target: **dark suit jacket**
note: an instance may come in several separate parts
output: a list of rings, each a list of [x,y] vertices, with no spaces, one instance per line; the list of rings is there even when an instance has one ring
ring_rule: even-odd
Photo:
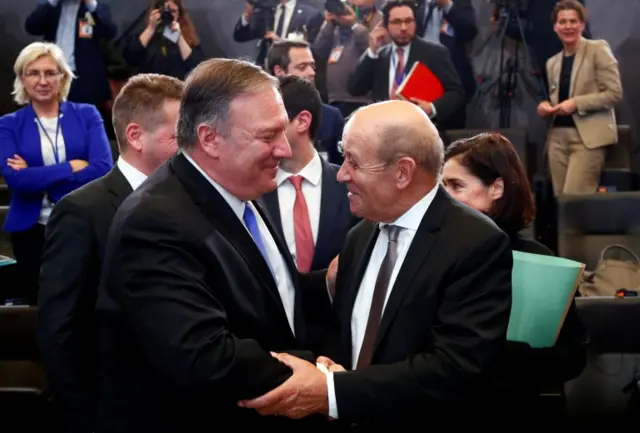
[[[334,381],[339,419],[348,422],[369,422],[371,431],[399,431],[427,420],[435,426],[442,422],[450,428],[472,426],[475,432],[482,426],[482,401],[477,394],[484,391],[484,372],[504,346],[510,311],[512,254],[508,237],[483,215],[453,200],[443,189],[439,189],[420,225],[389,296],[382,318],[371,368],[334,374]],[[337,320],[336,333],[339,343],[334,359],[347,368],[352,366],[351,316],[358,290],[379,232],[378,224],[363,221],[350,232],[339,263],[334,304]]]
[[[435,122],[439,124],[447,121],[460,107],[464,106],[466,97],[458,75],[453,65],[448,49],[443,46],[416,38],[412,41],[407,64],[405,70],[409,71],[415,62],[422,62],[434,73],[441,82],[444,88],[444,95],[433,102],[437,112]],[[353,96],[361,96],[371,91],[372,98],[375,102],[389,100],[389,71],[393,44],[388,44],[379,51],[378,59],[371,59],[366,50],[361,57],[355,70],[349,78],[348,89]]]
[[[76,30],[75,49],[74,55],[76,67],[75,73],[77,77],[73,80],[70,91],[69,100],[75,102],[83,102],[98,105],[112,98],[109,85],[106,65],[102,53],[100,42],[113,39],[117,32],[117,27],[112,18],[109,7],[103,2],[98,1],[97,9],[92,13],[95,24],[92,38],[83,38],[78,36]],[[31,35],[42,36],[45,41],[55,42],[61,12],[62,2],[59,2],[55,8],[46,1],[40,3],[36,8],[27,18],[25,22],[25,31]],[[77,27],[80,20],[84,18],[88,10],[84,2],[81,2],[78,12],[78,21],[73,24]]]
[[[105,247],[111,221],[121,203],[133,190],[119,169],[115,167],[106,175],[70,193],[55,205],[46,227],[46,238],[42,257],[38,306],[38,338],[48,377],[53,389],[55,400],[60,409],[67,431],[88,432],[92,431],[96,411],[95,378],[96,363],[95,358],[94,310]]]
[[[476,38],[478,30],[476,14],[471,0],[455,0],[451,9],[444,17],[444,18],[454,30],[454,37],[442,32],[440,34],[440,42],[449,49],[453,64],[459,76],[466,93],[467,100],[471,99],[476,90],[476,81],[470,58],[467,51],[468,45]],[[420,0],[416,19],[417,27],[416,33],[423,36],[425,28],[425,19],[428,12],[427,4],[427,0]]]
[[[346,186],[337,181],[337,173],[340,168],[321,159],[322,165],[322,192],[318,233],[312,265],[312,270],[326,269],[330,263],[340,252],[343,246],[347,233],[358,220],[351,214],[347,194]],[[263,196],[261,200],[273,222],[276,230],[281,238],[284,239],[277,190]]]
[[[284,382],[291,374],[290,369],[272,357],[269,352],[295,351],[304,347],[305,331],[303,308],[307,293],[297,290],[295,300],[295,337],[290,327],[273,277],[259,250],[240,220],[217,191],[182,154],[178,154],[154,172],[145,183],[125,200],[114,218],[107,247],[96,309],[98,323],[101,397],[96,431],[103,433],[186,432],[209,432],[213,426],[233,425],[234,429],[246,431],[273,427],[285,431],[301,431],[310,420],[296,421],[275,417],[260,417],[256,411],[238,408],[237,401],[259,396]],[[274,236],[296,285],[309,279],[308,275],[298,275],[284,245]],[[318,286],[327,298],[323,278]],[[314,355],[299,353],[308,360]]]
[[[234,29],[233,38],[236,42],[246,42],[254,40],[259,40],[258,45],[258,52],[256,58],[256,64],[262,66],[264,65],[268,50],[271,44],[269,40],[263,38],[266,32],[272,30],[274,21],[273,18],[275,11],[257,11],[250,17],[248,25],[242,26],[242,18],[239,19]],[[311,44],[314,41],[324,21],[323,15],[313,6],[300,2],[296,2],[295,9],[292,16],[287,30],[287,34],[294,32],[307,33],[307,39]]]
[[[333,163],[342,163],[342,156],[339,151],[338,144],[342,139],[343,132],[345,121],[339,109],[327,104],[323,104],[320,126],[317,133],[316,142],[316,147],[319,152],[326,151],[329,159]]]

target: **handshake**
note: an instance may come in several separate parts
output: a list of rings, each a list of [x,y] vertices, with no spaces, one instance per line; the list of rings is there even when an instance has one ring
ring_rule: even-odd
[[[285,353],[271,353],[275,358],[292,369],[293,373],[291,377],[278,387],[263,395],[251,400],[245,400],[238,402],[239,407],[254,409],[263,415],[285,416],[294,419],[299,419],[312,414],[321,414],[329,416],[329,401],[326,374],[345,371],[343,367],[330,359],[322,356],[317,359],[315,365],[307,361]]]

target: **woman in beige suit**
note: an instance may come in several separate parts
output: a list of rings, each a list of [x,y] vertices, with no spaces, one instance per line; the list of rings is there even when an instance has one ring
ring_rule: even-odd
[[[541,102],[537,110],[540,116],[549,118],[550,126],[547,142],[547,148],[551,177],[555,194],[589,194],[597,191],[606,153],[606,146],[617,144],[617,130],[614,107],[623,98],[618,64],[607,42],[603,40],[588,40],[582,37],[586,22],[586,8],[576,0],[562,0],[555,7],[552,16],[555,31],[563,44],[563,50],[548,60],[546,65],[549,84],[550,100]]]

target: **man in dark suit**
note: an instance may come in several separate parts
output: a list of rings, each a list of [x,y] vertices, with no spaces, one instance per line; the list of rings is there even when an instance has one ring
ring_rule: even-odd
[[[42,36],[45,41],[55,43],[61,47],[76,77],[72,83],[68,100],[75,102],[89,103],[98,107],[106,118],[104,103],[112,98],[109,85],[106,66],[101,47],[101,42],[113,39],[118,29],[111,16],[109,6],[99,0],[39,0],[37,7],[27,18],[25,22],[26,33],[36,36]]]
[[[179,152],[124,201],[114,218],[104,262],[105,266],[96,307],[100,366],[100,400],[97,430],[102,433],[207,432],[216,426],[233,425],[234,430],[258,431],[273,427],[280,431],[303,431],[317,421],[296,422],[276,417],[260,417],[254,412],[236,407],[237,400],[255,397],[283,383],[291,374],[291,370],[272,356],[269,351],[291,351],[313,360],[312,353],[297,352],[306,346],[306,311],[329,304],[324,278],[298,273],[285,245],[280,241],[262,208],[253,200],[274,189],[279,161],[292,155],[284,133],[289,121],[275,79],[251,63],[233,59],[212,59],[199,64],[187,77],[177,128]]]
[[[280,76],[280,89],[285,107],[289,117],[289,124],[286,130],[286,136],[291,148],[292,156],[281,161],[276,179],[277,189],[264,195],[262,200],[278,232],[285,241],[290,252],[301,272],[326,269],[342,248],[347,233],[357,220],[350,213],[346,187],[337,180],[338,166],[326,162],[318,154],[313,145],[314,138],[320,125],[322,104],[319,93],[312,83],[292,75]]]
[[[258,52],[256,58],[256,64],[263,67],[269,48],[273,42],[286,39],[296,33],[304,37],[308,42],[313,43],[323,22],[323,16],[316,8],[297,0],[280,0],[280,4],[273,9],[256,8],[251,2],[247,2],[244,13],[238,21],[234,30],[233,39],[237,42],[246,42],[258,39]]]
[[[416,62],[420,62],[430,69],[443,86],[444,94],[434,101],[411,100],[416,104],[434,121],[440,130],[444,130],[455,114],[465,103],[466,95],[447,48],[441,45],[423,40],[416,36],[416,6],[412,0],[388,1],[382,8],[384,26],[372,30],[369,36],[369,48],[361,57],[354,72],[350,77],[348,89],[353,96],[363,95],[370,91],[374,101],[383,101],[396,98],[397,89]],[[389,45],[381,46],[387,34],[392,41]]]
[[[266,64],[267,71],[276,77],[284,75],[294,75],[315,83],[316,71],[316,65],[312,51],[308,43],[303,41],[294,41],[287,40],[277,42],[269,49]],[[344,126],[344,119],[339,109],[323,102],[321,120],[317,132],[315,142],[316,147],[326,160],[334,163],[343,161],[337,145],[341,139]]]
[[[416,20],[417,35],[428,41],[441,44],[448,49],[454,66],[464,88],[466,96],[465,105],[456,112],[449,121],[447,127],[453,129],[461,129],[465,128],[466,105],[474,95],[476,90],[476,80],[468,51],[469,46],[477,36],[478,28],[475,10],[471,0],[418,0]]]
[[[335,348],[328,352],[334,359],[318,359],[329,370],[326,375],[312,364],[285,354],[277,356],[294,370],[292,378],[281,387],[262,397],[239,405],[256,408],[263,414],[275,413],[295,417],[318,412],[347,423],[363,423],[363,431],[381,432],[410,430],[428,420],[429,424],[483,431],[490,413],[483,403],[490,399],[488,368],[504,346],[510,311],[512,255],[509,239],[489,218],[455,201],[438,185],[443,161],[443,146],[436,129],[421,110],[404,100],[376,104],[359,110],[346,125],[344,140],[345,161],[337,178],[347,184],[352,212],[365,220],[351,231],[339,259],[334,305],[336,319]]]
[[[42,256],[38,305],[38,338],[56,404],[67,432],[93,432],[96,412],[96,348],[94,330],[94,310],[105,247],[112,218],[123,200],[147,178],[153,171],[176,151],[175,131],[183,83],[174,78],[152,74],[142,74],[134,77],[124,86],[114,104],[115,129],[120,155],[115,167],[106,175],[67,195],[55,205],[46,227],[46,238]]]

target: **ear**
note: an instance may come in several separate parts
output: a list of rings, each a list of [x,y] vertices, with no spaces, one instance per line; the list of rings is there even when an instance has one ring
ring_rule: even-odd
[[[278,77],[282,75],[285,75],[286,73],[279,65],[275,65],[273,69],[274,70],[274,74],[277,78]]]
[[[399,189],[404,189],[410,185],[414,175],[416,169],[416,165],[415,161],[411,158],[407,157],[401,157],[396,163],[395,175],[396,177],[396,184]]]
[[[216,128],[212,126],[205,123],[201,123],[196,129],[198,140],[202,148],[205,153],[213,158],[218,158],[220,154],[220,148],[221,142],[223,137]]]
[[[125,134],[127,141],[128,147],[140,152],[142,151],[142,137],[145,132],[139,124],[133,122],[128,124],[125,130]]]
[[[303,110],[298,114],[294,120],[297,126],[297,130],[300,132],[304,132],[308,131],[308,130],[311,125],[312,120],[312,116],[309,111]]]
[[[490,196],[493,201],[496,201],[503,197],[504,193],[504,182],[502,178],[498,178],[490,185],[489,190],[489,192]]]

